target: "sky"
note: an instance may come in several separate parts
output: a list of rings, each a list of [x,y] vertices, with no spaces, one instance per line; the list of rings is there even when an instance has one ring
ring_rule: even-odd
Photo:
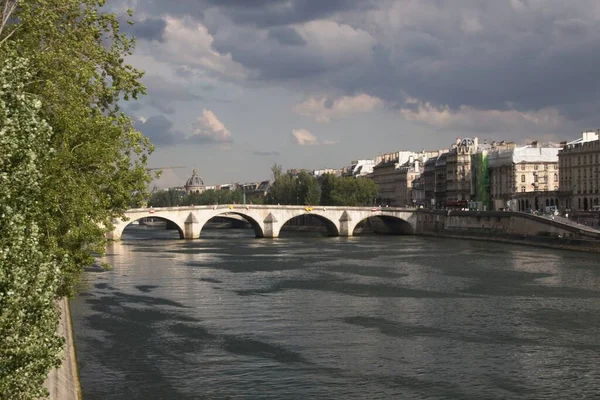
[[[274,162],[286,168],[340,168],[357,159],[369,159],[386,152],[446,148],[458,137],[513,141],[524,144],[533,140],[556,141],[577,139],[583,130],[600,129],[600,1],[594,0],[205,0],[111,0],[109,8],[125,23],[127,7],[133,10],[134,26],[123,23],[122,29],[136,37],[136,51],[125,61],[145,71],[143,81],[149,93],[136,102],[123,103],[124,110],[136,120],[136,126],[157,146],[149,161],[149,167],[182,166],[186,168],[166,170],[157,186],[182,185],[194,167],[207,185],[267,180]]]

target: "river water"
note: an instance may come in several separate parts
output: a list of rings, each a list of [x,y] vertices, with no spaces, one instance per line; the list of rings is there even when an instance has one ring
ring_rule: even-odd
[[[91,268],[84,275],[79,294],[71,303],[83,399],[200,399],[204,398],[281,399],[562,399],[600,398],[600,264],[598,255],[481,242],[401,236],[366,236],[350,238],[331,238],[302,235],[276,239],[255,239],[251,230],[206,230],[199,241],[176,240],[176,232],[129,227],[121,242],[110,245],[106,259],[114,267],[109,272]]]

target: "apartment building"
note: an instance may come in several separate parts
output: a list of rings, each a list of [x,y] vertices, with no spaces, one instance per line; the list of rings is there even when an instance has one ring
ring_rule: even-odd
[[[581,138],[566,144],[563,149],[558,152],[558,162],[560,173],[560,177],[558,187],[559,192],[565,203],[565,208],[575,210],[590,210],[600,205],[599,201],[600,197],[600,142],[599,138],[600,130],[596,131],[587,131],[583,133]]]
[[[490,184],[490,193],[494,209],[510,209],[522,211],[532,210],[543,210],[548,206],[559,207],[560,203],[558,198],[559,184],[559,170],[558,155],[561,145],[553,143],[543,144],[536,142],[521,147],[493,149],[488,155],[489,176]]]

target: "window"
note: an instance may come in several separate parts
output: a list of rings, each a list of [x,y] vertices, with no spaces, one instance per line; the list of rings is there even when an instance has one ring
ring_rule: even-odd
[[[544,164],[544,169],[547,170],[548,170],[548,164]]]
[[[521,169],[522,171],[525,170],[525,164],[521,164]]]
[[[525,176],[526,175],[521,175],[521,182],[525,182],[526,181]]]
[[[526,192],[526,187],[524,186],[521,187],[521,192],[524,192],[522,193]]]
[[[557,182],[558,180],[558,174],[555,173],[554,176],[554,182]]]
[[[538,166],[536,163],[534,166],[534,170],[538,170]]]

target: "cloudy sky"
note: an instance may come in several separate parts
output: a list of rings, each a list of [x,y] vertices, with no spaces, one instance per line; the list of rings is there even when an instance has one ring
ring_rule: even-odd
[[[600,0],[234,0],[112,0],[110,7],[126,21],[126,8],[134,9],[135,26],[125,28],[137,38],[136,52],[127,61],[147,72],[143,80],[149,94],[139,101],[123,106],[138,121],[137,126],[157,145],[149,165],[155,167],[181,165],[188,167],[165,173],[163,184],[180,184],[195,166],[207,184],[254,181],[268,178],[270,166],[276,162],[287,168],[338,168],[360,158],[374,158],[377,154],[404,149],[414,150],[446,148],[456,137],[476,136],[490,140],[569,140],[580,136],[582,130],[600,128]]]

